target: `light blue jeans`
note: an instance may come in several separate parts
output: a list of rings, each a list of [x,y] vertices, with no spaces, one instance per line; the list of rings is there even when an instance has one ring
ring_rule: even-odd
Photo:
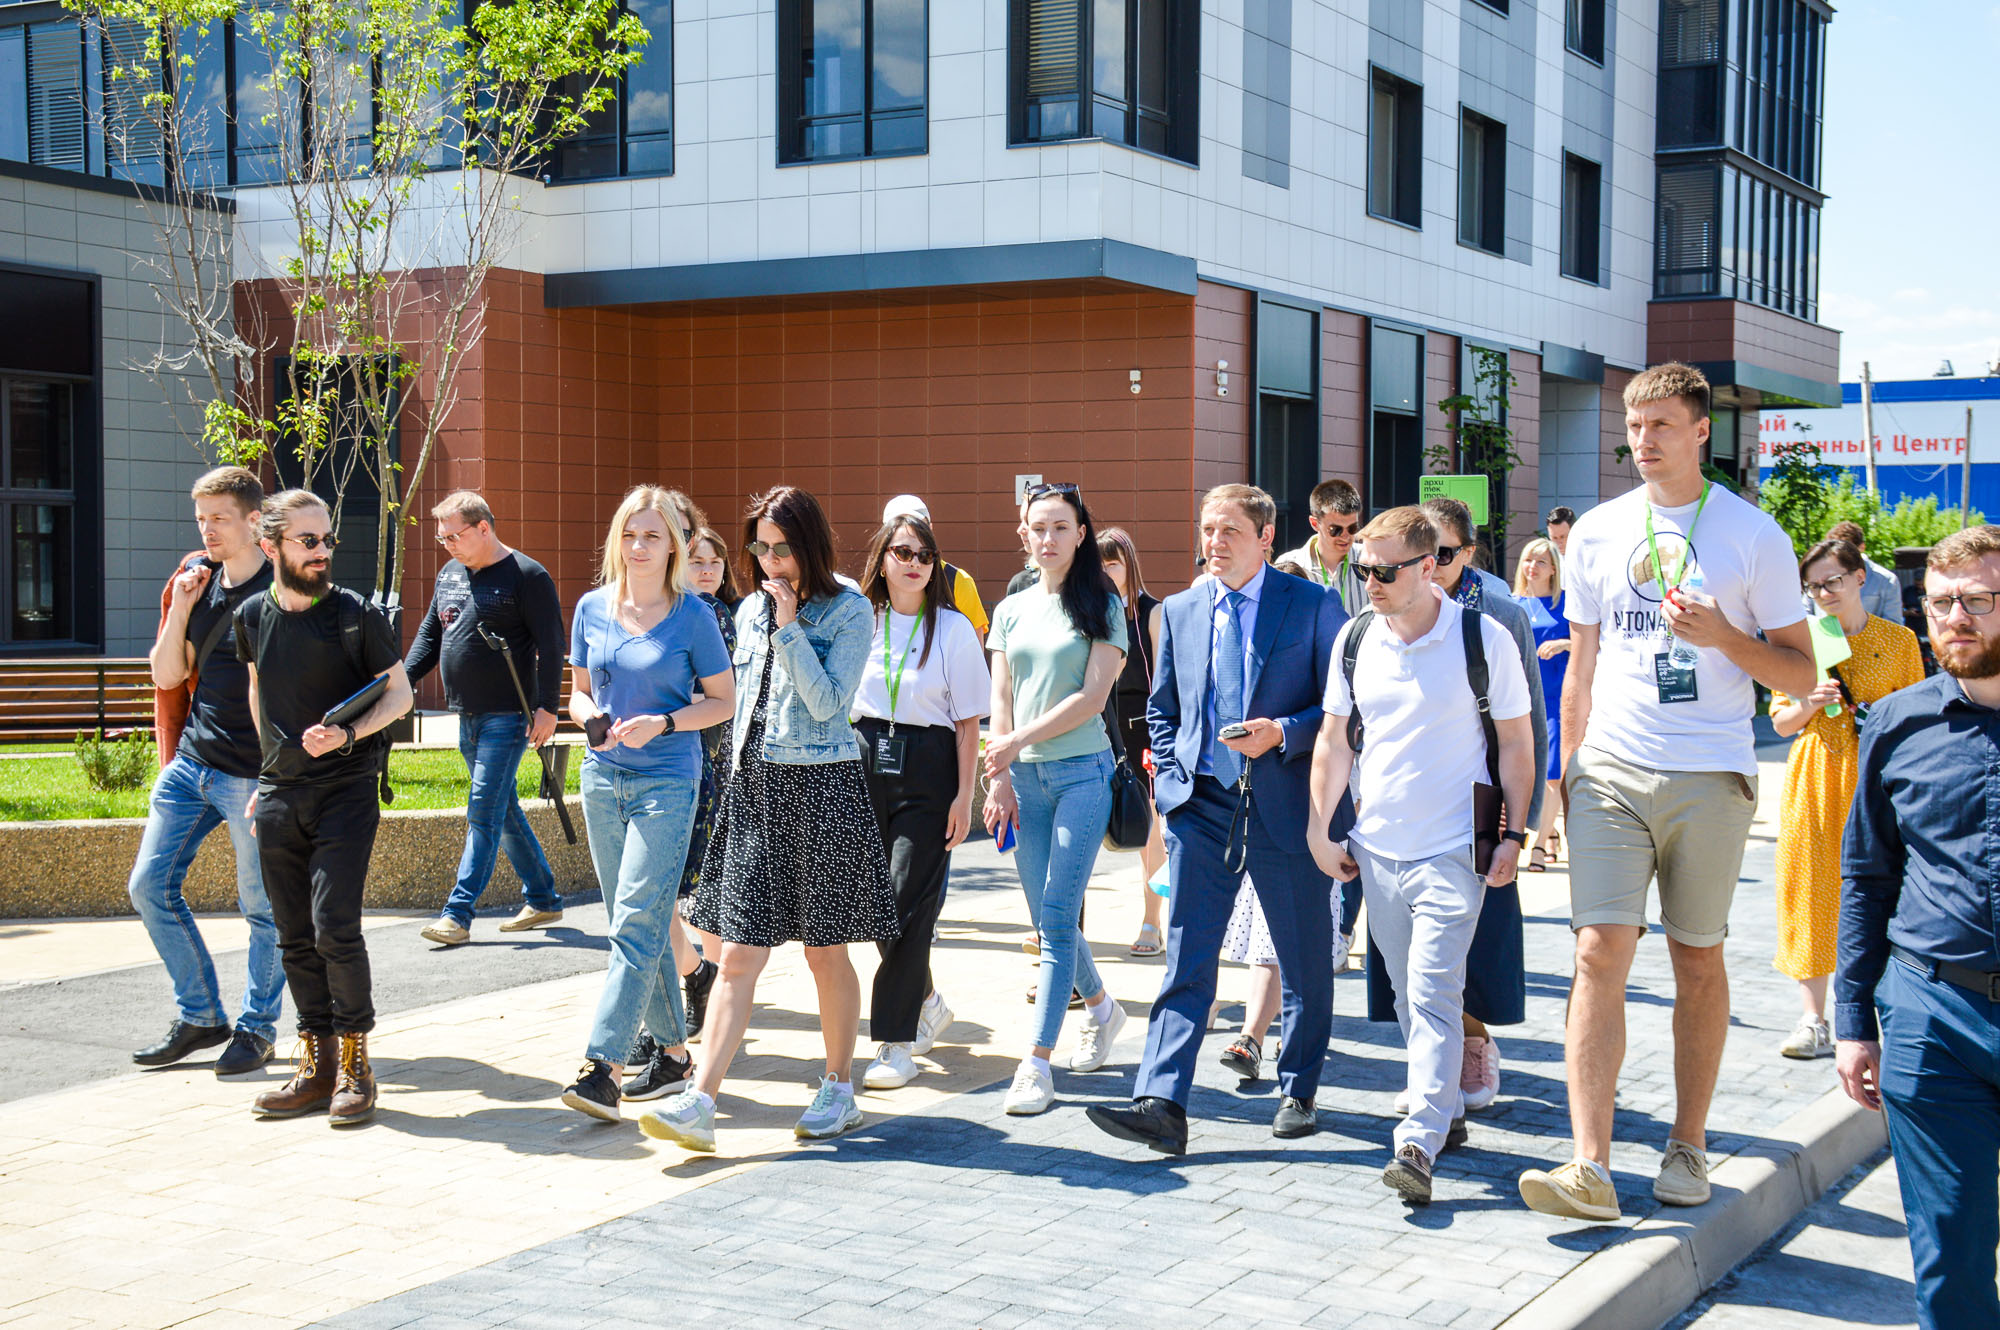
[[[219,825],[226,825],[234,848],[239,907],[249,926],[248,971],[238,1028],[272,1040],[283,999],[284,979],[277,933],[261,874],[257,844],[245,809],[258,784],[255,779],[230,776],[178,754],[159,774],[151,791],[147,823],[127,891],[172,981],[180,1019],[195,1025],[229,1025],[214,964],[183,895],[184,880],[202,842]]]
[[[1053,1047],[1060,1035],[1072,988],[1089,997],[1104,987],[1079,925],[1083,899],[1108,823],[1111,805],[1109,781],[1115,761],[1109,750],[1091,755],[1035,763],[1016,761],[1010,769],[1019,807],[1016,860],[1031,919],[1039,934],[1041,960],[1033,1047]]]
[[[462,714],[459,718],[459,746],[470,773],[467,838],[453,890],[442,912],[464,927],[471,924],[479,899],[489,883],[498,854],[504,851],[523,885],[525,903],[539,910],[559,911],[562,906],[547,859],[520,806],[516,776],[527,747],[527,720],[519,713]]]
[[[669,929],[696,813],[699,785],[697,778],[627,772],[587,757],[581,773],[582,801],[591,856],[608,905],[610,959],[587,1050],[587,1056],[622,1065],[642,1022],[660,1045],[671,1047],[685,1043],[685,1020],[680,981],[671,950]]]

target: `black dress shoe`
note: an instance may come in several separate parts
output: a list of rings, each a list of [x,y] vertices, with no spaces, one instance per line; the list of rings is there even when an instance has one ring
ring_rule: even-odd
[[[1465,1117],[1461,1115],[1452,1121],[1440,1149],[1440,1153],[1462,1146],[1467,1142],[1469,1134]]]
[[[1304,1137],[1315,1133],[1319,1129],[1315,1100],[1284,1096],[1273,1120],[1272,1133],[1275,1137],[1289,1139]]]
[[[244,1075],[260,1069],[270,1061],[274,1051],[272,1042],[247,1030],[237,1029],[214,1065],[214,1073],[218,1076]]]
[[[1110,1135],[1145,1145],[1154,1151],[1175,1156],[1184,1155],[1188,1137],[1185,1110],[1181,1105],[1165,1098],[1147,1097],[1134,1100],[1130,1107],[1091,1106],[1087,1111],[1088,1119]]]
[[[159,1043],[131,1054],[133,1062],[141,1066],[156,1067],[172,1065],[194,1052],[226,1042],[231,1036],[231,1027],[227,1025],[200,1025],[177,1020],[170,1025],[165,1037]]]

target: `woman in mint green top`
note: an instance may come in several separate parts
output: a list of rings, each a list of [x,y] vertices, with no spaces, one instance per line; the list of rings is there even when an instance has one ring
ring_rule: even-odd
[[[985,825],[997,835],[1015,828],[1018,840],[1016,860],[1032,921],[1039,932],[1041,965],[1033,1042],[1005,1098],[1004,1110],[1017,1115],[1041,1113],[1054,1103],[1049,1058],[1060,1032],[1072,987],[1084,996],[1089,1011],[1070,1068],[1087,1072],[1103,1066],[1127,1017],[1104,989],[1078,925],[1083,897],[1108,821],[1113,757],[1101,713],[1123,665],[1127,641],[1125,608],[1107,579],[1087,508],[1075,486],[1044,486],[1030,493],[1025,520],[1031,556],[1039,572],[1039,582],[1003,600],[995,610],[986,645],[992,658],[991,730],[984,763],[992,785],[985,804]]]

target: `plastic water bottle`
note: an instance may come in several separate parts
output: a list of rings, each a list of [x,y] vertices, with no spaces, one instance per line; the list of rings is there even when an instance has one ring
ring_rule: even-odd
[[[1670,661],[1675,667],[1684,669],[1694,667],[1699,660],[1698,648],[1675,635],[1669,653]],[[1704,586],[1704,579],[1700,570],[1697,566],[1687,574],[1679,588],[1680,592],[1700,595]]]

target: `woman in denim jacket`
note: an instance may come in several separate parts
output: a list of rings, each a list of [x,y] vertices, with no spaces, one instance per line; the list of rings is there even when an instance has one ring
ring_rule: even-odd
[[[747,1024],[757,980],[774,946],[803,942],[819,995],[827,1074],[794,1131],[805,1140],[836,1136],[861,1124],[851,1082],[851,1063],[858,1032],[861,990],[846,947],[896,937],[899,917],[849,715],[872,641],[873,614],[864,596],[835,580],[832,530],[816,500],[804,490],[780,486],[754,499],[745,521],[745,544],[764,580],[737,608],[734,661],[737,685],[732,761],[689,922],[721,939],[720,972],[711,999],[704,1060],[694,1084],[639,1120],[647,1135],[712,1152],[714,1098]]]

